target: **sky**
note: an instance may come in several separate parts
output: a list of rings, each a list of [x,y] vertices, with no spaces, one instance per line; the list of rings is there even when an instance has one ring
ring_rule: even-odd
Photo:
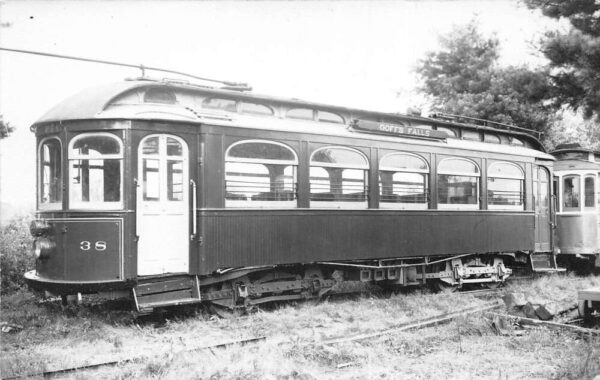
[[[439,36],[477,17],[484,34],[495,33],[501,42],[501,63],[506,64],[526,64],[534,67],[544,61],[531,44],[546,30],[555,27],[554,23],[537,12],[529,10],[517,0],[370,1],[52,1],[0,0],[0,46],[165,68],[205,77],[250,83],[256,93],[296,98],[344,106],[390,112],[405,112],[408,107],[421,107],[424,99],[414,91],[419,81],[413,69],[426,52],[437,49]],[[5,52],[0,51],[0,114],[17,129],[10,137],[0,141],[0,213],[25,212],[35,208],[35,138],[28,128],[50,108],[65,98],[85,88],[139,76],[140,70]],[[149,76],[173,79],[174,75],[151,72]]]

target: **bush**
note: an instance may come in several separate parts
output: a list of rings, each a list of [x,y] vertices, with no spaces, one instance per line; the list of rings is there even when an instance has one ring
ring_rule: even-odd
[[[6,225],[0,227],[0,266],[1,284],[0,293],[4,295],[12,293],[26,286],[23,275],[27,271],[35,268],[35,260],[31,252],[31,248],[33,239],[29,232],[29,224],[32,219],[32,216],[25,216],[14,219]]]

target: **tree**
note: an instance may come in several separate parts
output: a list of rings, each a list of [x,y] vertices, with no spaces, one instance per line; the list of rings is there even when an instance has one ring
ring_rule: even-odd
[[[14,131],[14,127],[9,124],[11,123],[5,122],[4,123],[3,117],[0,113],[0,139],[7,137]]]
[[[557,123],[549,130],[545,140],[545,145],[551,150],[560,144],[567,143],[577,143],[583,147],[589,149],[600,151],[600,128],[593,118],[585,121],[580,112],[574,113],[569,110],[559,111],[561,121]]]
[[[540,9],[544,15],[556,19],[565,19],[569,21],[571,27],[567,32],[555,31],[546,33],[540,43],[540,49],[550,62],[552,83],[553,87],[552,98],[556,106],[568,106],[576,110],[581,109],[585,118],[595,117],[600,122],[600,2],[595,0],[524,0],[528,7],[532,9]]]
[[[500,67],[498,63],[499,53],[499,41],[495,36],[485,37],[479,32],[476,21],[456,28],[449,34],[440,38],[441,50],[427,53],[424,59],[420,61],[416,70],[422,80],[421,91],[432,97],[432,106],[442,112],[457,114],[500,122],[544,132],[551,123],[554,114],[542,101],[548,97],[549,86],[547,73],[543,68],[535,71],[523,66]]]

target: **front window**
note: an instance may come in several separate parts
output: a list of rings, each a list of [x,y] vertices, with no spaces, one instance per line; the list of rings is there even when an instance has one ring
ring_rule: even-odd
[[[492,163],[488,169],[488,184],[487,188],[488,200],[488,209],[519,210],[524,210],[524,174],[521,168],[516,165],[509,163]]]
[[[428,178],[429,168],[427,162],[421,158],[415,155],[402,153],[394,153],[385,156],[380,163],[379,185],[380,197],[380,208],[417,209],[427,209],[429,200]]]
[[[40,146],[39,157],[39,176],[40,174],[39,183],[40,187],[39,196],[39,203],[40,209],[60,209],[62,205],[62,150],[60,141],[54,137],[43,141]]]
[[[276,208],[290,208],[297,207],[297,182],[296,177],[298,162],[295,152],[285,145],[275,142],[252,140],[237,143],[231,146],[226,153],[225,162],[225,186],[226,190],[225,201],[225,207]]]
[[[584,206],[587,208],[594,208],[595,206],[595,176],[586,176],[584,182],[585,202]]]
[[[580,179],[579,175],[572,175],[563,177],[563,211],[579,211],[580,207]]]
[[[73,209],[109,209],[122,208],[122,180],[123,152],[121,140],[113,134],[105,133],[81,134],[72,139],[69,148],[69,206]]]
[[[438,167],[438,207],[441,209],[479,209],[479,185],[480,171],[476,164],[469,160],[457,158],[451,158],[442,160]]]
[[[310,162],[310,191],[311,207],[332,208],[368,208],[367,196],[368,190],[367,184],[368,168],[367,158],[361,153],[353,149],[342,147],[327,147],[316,150],[312,155]]]

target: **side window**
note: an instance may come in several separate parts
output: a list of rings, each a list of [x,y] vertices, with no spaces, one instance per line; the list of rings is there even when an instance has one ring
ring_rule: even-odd
[[[520,139],[513,137],[511,138],[510,139],[510,144],[520,146],[524,146],[524,144]]]
[[[491,143],[500,144],[501,142],[500,138],[498,135],[486,133],[484,135],[484,142]]]
[[[438,208],[443,209],[479,209],[480,170],[475,163],[469,160],[460,158],[449,158],[441,161],[438,167]]]
[[[570,175],[563,177],[563,211],[580,211],[580,175]]]
[[[62,205],[62,149],[60,141],[56,138],[50,138],[42,141],[40,145],[39,156],[39,205],[40,209],[60,209]]]
[[[344,124],[345,123],[344,118],[340,115],[336,113],[324,111],[318,111],[318,121],[321,122]]]
[[[481,138],[479,132],[476,131],[464,130],[462,132],[462,139],[466,140],[475,141],[481,141]]]
[[[202,103],[202,108],[213,109],[218,109],[229,112],[237,112],[237,102],[231,99],[217,98],[206,98]]]
[[[311,207],[320,208],[368,208],[367,198],[368,190],[367,182],[369,165],[366,157],[361,153],[351,148],[339,147],[327,147],[316,150],[312,155],[310,161],[310,191]]]
[[[73,209],[113,209],[122,208],[122,178],[123,154],[122,141],[117,136],[107,133],[90,133],[77,136],[70,141],[69,148],[69,207]]]
[[[225,207],[264,208],[297,208],[297,174],[298,160],[295,152],[287,146],[280,143],[256,140],[237,142],[228,148],[225,158]]]
[[[171,90],[160,88],[150,88],[145,92],[144,97],[144,102],[149,103],[176,104],[177,100],[176,95]]]
[[[392,153],[383,157],[380,163],[379,181],[380,201],[380,208],[419,209],[428,209],[429,193],[428,183],[429,167],[426,161],[420,157],[415,155],[403,153]]]
[[[246,114],[252,115],[267,116],[272,116],[274,113],[272,109],[268,106],[256,103],[246,102],[240,102],[240,112]]]
[[[583,205],[587,208],[594,208],[595,206],[595,176],[586,176],[584,182],[585,204]]]
[[[302,108],[294,108],[296,109],[291,109],[286,112],[286,118],[305,120],[314,120],[314,113],[312,109]]]
[[[448,136],[449,137],[456,138],[457,136],[456,130],[452,129],[453,128],[441,127],[436,127],[436,130],[439,131],[446,133]]]
[[[520,167],[511,163],[496,162],[490,165],[488,169],[487,191],[488,205],[488,209],[503,210],[524,210],[524,173]]]

